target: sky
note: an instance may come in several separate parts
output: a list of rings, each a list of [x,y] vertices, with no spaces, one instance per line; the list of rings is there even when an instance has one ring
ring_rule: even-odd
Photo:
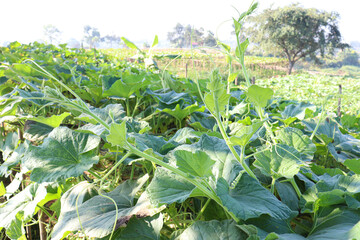
[[[44,35],[44,26],[50,24],[56,26],[61,32],[61,42],[65,42],[72,38],[82,41],[85,24],[98,28],[102,36],[113,34],[123,37],[135,42],[144,41],[151,43],[156,33],[160,43],[167,41],[167,32],[171,32],[177,23],[185,25],[189,24],[197,28],[202,27],[206,30],[212,30],[222,41],[231,38],[231,17],[238,17],[237,9],[241,12],[246,11],[253,0],[183,0],[179,1],[171,0],[105,0],[99,1],[87,0],[0,0],[0,43],[16,41],[24,43],[46,39]],[[345,42],[360,41],[360,33],[359,24],[360,20],[359,7],[354,5],[357,0],[300,0],[296,1],[288,0],[258,0],[259,4],[258,12],[273,5],[273,7],[280,7],[296,2],[307,8],[316,8],[330,12],[335,11],[340,14],[339,27]]]

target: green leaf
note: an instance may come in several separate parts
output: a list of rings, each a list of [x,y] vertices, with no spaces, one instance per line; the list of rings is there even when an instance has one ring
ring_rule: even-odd
[[[132,48],[130,49],[139,50],[137,51],[142,52],[135,44],[124,37],[121,37],[122,41],[123,40],[127,47]]]
[[[176,109],[171,109],[167,108],[160,110],[174,117],[180,121],[194,112],[203,112],[205,111],[205,107],[203,106],[199,107],[197,103],[190,105],[182,109],[178,103],[175,108]]]
[[[40,146],[30,146],[28,152],[23,160],[23,164],[32,172],[30,177],[32,181],[39,182],[49,182],[61,180],[64,180],[70,177],[76,177],[80,175],[85,171],[91,168],[93,164],[98,163],[99,157],[95,155],[95,150],[98,146],[100,142],[100,138],[96,136],[88,134],[76,132],[64,127],[58,127],[53,130]]]
[[[228,78],[228,82],[230,83],[234,81],[237,77],[239,74],[238,72],[233,72],[235,73],[231,73]]]
[[[289,179],[293,177],[299,172],[301,164],[302,164],[301,157],[300,153],[295,149],[286,145],[278,144],[273,146],[268,150],[262,151],[255,153],[255,158],[256,160],[253,165],[259,169],[262,173],[268,176],[274,177],[276,179],[281,178],[279,177],[284,177]]]
[[[9,228],[12,222],[12,221],[16,220],[16,214],[23,210],[23,216],[22,220],[26,220],[32,217],[35,212],[36,207],[38,203],[46,196],[47,192],[45,186],[42,184],[33,183],[28,186],[22,191],[14,196],[15,197],[10,198],[6,205],[0,208],[0,227]]]
[[[205,152],[211,159],[215,161],[215,163],[212,168],[212,172],[216,179],[223,178],[230,184],[235,180],[239,173],[243,169],[228,147],[225,141],[216,137],[211,137],[205,134],[203,134],[197,143],[189,145],[182,145],[176,148],[176,150],[180,150],[191,151],[193,154],[197,151],[201,151]],[[235,145],[235,148],[239,154],[241,149]]]
[[[209,111],[216,115],[219,114],[224,114],[226,105],[230,104],[229,103],[230,96],[231,95],[226,93],[226,88],[225,84],[221,81],[221,76],[218,70],[214,70],[211,75],[210,77],[210,81],[207,85],[207,90],[208,88],[209,92],[205,93],[204,100],[204,102],[206,106]]]
[[[299,129],[287,127],[288,128],[284,128],[280,129],[277,133],[277,136],[282,143],[289,146],[294,148],[298,151],[303,155],[302,160],[307,160],[311,161],[313,158],[313,156],[316,151],[316,147],[314,143],[312,142],[308,136],[304,135],[304,133]]]
[[[235,19],[233,17],[233,22],[235,29],[235,33],[237,37],[239,37],[240,31],[242,27],[242,24]]]
[[[253,136],[263,125],[263,121],[259,121],[261,122],[257,122],[253,123],[249,126],[243,126],[236,128],[236,131],[232,131],[230,134],[230,135],[234,135],[230,137],[230,139],[231,143],[235,145],[246,146],[250,141]]]
[[[173,153],[174,155],[176,160],[176,164],[179,170],[181,170],[194,176],[201,177],[207,177],[212,175],[212,166],[214,165],[215,161],[210,158],[206,153],[207,152],[199,151],[195,151],[195,153],[183,150],[177,150]]]
[[[124,120],[121,124],[113,123],[110,126],[110,132],[108,136],[106,138],[108,142],[115,146],[124,146],[126,143],[126,135],[127,131],[126,127],[126,123]]]
[[[312,231],[310,235],[307,239],[312,240],[327,240],[331,239],[338,240],[336,239],[360,240],[360,218],[359,213],[355,211],[345,210],[337,208],[333,210],[330,214],[323,216],[318,217],[318,224]]]
[[[192,239],[201,240],[225,240],[223,239],[230,240],[245,240],[249,238],[248,234],[243,231],[234,221],[230,220],[226,220],[222,221],[213,220],[208,222],[200,221],[195,222],[177,237],[173,240],[188,240]]]
[[[223,205],[231,212],[235,214],[235,216],[242,220],[259,217],[263,214],[267,214],[276,219],[284,220],[290,218],[294,213],[286,205],[281,202],[255,179],[246,174],[242,174],[237,184],[234,189],[231,189],[227,182],[222,177],[217,181],[216,192],[217,196],[221,199]]]
[[[125,72],[122,76],[122,79],[116,81],[112,84],[110,88],[106,89],[103,93],[103,97],[112,96],[124,98],[128,98],[134,93],[143,87],[147,86],[149,83],[146,78],[144,74],[135,75],[131,74],[125,74]]]
[[[30,118],[27,119],[30,120],[45,124],[54,128],[59,127],[62,122],[66,117],[70,115],[70,113],[66,112],[65,112],[60,115],[52,115],[52,116],[47,118],[42,116],[41,116]]]
[[[348,159],[346,160],[345,160],[343,164],[350,170],[357,174],[360,174],[360,159]]]
[[[298,211],[299,209],[299,200],[297,194],[291,184],[287,182],[283,183],[278,181],[276,181],[275,186],[276,189],[282,202],[287,205],[290,209],[294,211]]]
[[[133,217],[130,219],[126,226],[126,228],[119,233],[114,235],[113,240],[142,240],[146,239],[151,240],[159,240],[161,239],[160,234],[160,232],[163,226],[163,214],[159,214],[152,217],[148,217],[140,219]]]
[[[250,101],[251,102],[255,104],[257,106],[262,108],[266,107],[268,102],[272,97],[274,93],[272,89],[268,88],[264,88],[256,85],[251,85],[253,86],[250,86],[246,94]]]
[[[16,214],[15,219],[11,222],[10,226],[6,229],[6,235],[12,240],[26,240],[25,232],[24,227],[23,221],[24,217],[24,213],[25,212],[21,211]]]
[[[300,120],[306,119],[305,118],[306,110],[309,109],[313,111],[316,111],[316,106],[312,104],[303,102],[298,103],[300,104],[291,104],[287,106],[286,107],[284,111],[281,114],[284,119],[288,119],[294,117],[295,117]]]
[[[6,190],[3,182],[1,180],[0,187],[0,197],[6,194]]]
[[[118,215],[116,220],[116,209],[113,201],[100,195],[93,197],[78,206],[78,214],[76,209],[64,212],[62,212],[59,220],[55,226],[52,235],[52,240],[58,240],[62,238],[67,231],[76,231],[81,230],[81,225],[87,237],[94,237],[101,238],[109,235],[115,222],[119,226],[125,223],[134,215],[148,216],[155,213],[148,200],[146,194],[142,194],[136,204],[134,204],[134,198],[136,194],[148,180],[148,174],[135,181],[129,180],[119,185],[116,189],[111,192],[103,194],[115,201],[118,209]],[[80,217],[81,224],[78,222]]]
[[[83,181],[74,186],[67,191],[63,194],[60,200],[61,205],[61,209],[59,215],[58,222],[63,222],[66,217],[67,212],[73,211],[85,202],[98,194],[97,190],[94,184],[89,183],[85,181]],[[70,232],[71,231],[62,231],[58,229],[57,230],[57,226],[55,226],[54,230],[56,229],[58,236],[62,235],[62,237],[66,237]]]
[[[163,168],[158,167],[155,172],[155,176],[149,185],[146,190],[152,203],[155,205],[164,204],[170,204],[175,202],[180,203],[184,201],[189,197],[196,187],[185,179]]]
[[[244,55],[247,48],[249,44],[249,39],[248,38],[240,44],[241,54]]]
[[[48,125],[42,123],[29,120],[25,122],[24,131],[24,138],[30,141],[42,141],[54,128]]]
[[[360,176],[356,175],[350,176],[336,175],[332,177],[326,174],[321,176],[319,181],[315,185],[310,188],[301,196],[300,203],[303,212],[311,212],[316,211],[319,206],[329,206],[338,204],[348,202],[352,204],[348,197],[356,198],[356,194],[360,193]]]
[[[158,37],[159,36],[155,35],[151,48],[155,47],[158,43]]]

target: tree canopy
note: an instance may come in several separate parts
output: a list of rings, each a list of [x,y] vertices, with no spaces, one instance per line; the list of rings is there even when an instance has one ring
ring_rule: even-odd
[[[309,57],[317,63],[319,62],[319,56],[323,57],[325,53],[334,54],[335,49],[348,47],[348,45],[342,42],[341,35],[338,26],[338,21],[339,15],[334,12],[327,12],[318,10],[313,8],[309,9],[303,8],[297,4],[275,9],[270,8],[265,10],[259,15],[249,18],[250,25],[248,26],[246,31],[253,42],[258,44],[264,51],[273,53],[277,51],[284,55],[289,60],[288,74],[291,74],[294,64],[301,58]]]
[[[178,23],[174,28],[172,32],[168,32],[168,39],[173,46],[179,48],[187,48],[191,47],[191,44],[196,45],[205,46],[210,46],[208,47],[216,46],[217,43],[213,33],[209,30],[205,36],[204,30],[205,31],[203,28],[196,29],[198,28],[193,28],[189,25],[183,26],[182,24]]]

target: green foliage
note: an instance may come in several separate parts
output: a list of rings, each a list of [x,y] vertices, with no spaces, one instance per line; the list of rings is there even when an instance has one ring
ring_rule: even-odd
[[[325,12],[314,9],[305,9],[296,4],[281,8],[273,9],[265,9],[263,13],[249,19],[252,24],[247,29],[252,41],[261,45],[263,49],[271,53],[277,51],[287,58],[289,63],[288,74],[291,74],[294,64],[301,58],[309,57],[318,63],[320,54],[323,58],[326,52],[333,54],[336,48],[343,48],[349,46],[341,42],[341,35],[338,26],[338,14]]]
[[[132,239],[318,239],[342,238],[355,239],[359,236],[360,183],[359,170],[360,148],[360,118],[356,95],[346,93],[348,86],[353,83],[353,93],[357,90],[355,82],[346,83],[344,78],[299,76],[265,80],[257,79],[258,85],[252,85],[245,69],[245,61],[252,59],[244,57],[249,41],[239,41],[234,54],[226,44],[220,43],[228,68],[226,78],[216,69],[203,80],[176,77],[153,68],[148,68],[142,63],[125,62],[114,56],[81,49],[73,50],[35,43],[27,45],[13,43],[8,47],[0,49],[0,59],[3,65],[0,71],[0,124],[1,177],[0,194],[3,201],[0,210],[0,226],[6,229],[2,232],[12,239],[23,238],[25,226],[38,224],[50,230],[46,238],[57,239],[65,238]],[[337,97],[336,92],[339,81],[345,86],[342,97],[346,105],[346,94],[356,115],[344,114],[340,117],[333,116],[331,100],[323,101],[330,93]],[[239,74],[239,70],[228,66],[233,59],[241,64],[247,86],[235,86],[231,83]],[[235,19],[235,33],[239,36],[246,17],[257,8],[255,4]],[[45,219],[38,222],[36,215],[40,209]],[[316,105],[299,101],[311,99]],[[151,49],[144,56],[155,56]],[[159,41],[155,36],[152,47]],[[278,63],[278,58],[268,61]],[[280,93],[287,99],[279,99]],[[128,45],[139,51],[127,41]]]
[[[190,48],[192,44],[203,46],[213,47],[217,45],[217,43],[213,33],[210,31],[207,32],[207,35],[204,34],[204,29],[202,28],[199,29],[193,28],[189,25],[183,26],[182,24],[178,23],[177,24],[174,28],[174,31],[170,32],[168,32],[168,39],[173,46],[177,48]]]

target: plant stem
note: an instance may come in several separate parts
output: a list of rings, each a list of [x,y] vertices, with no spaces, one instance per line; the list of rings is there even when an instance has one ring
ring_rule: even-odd
[[[301,194],[302,195],[300,190],[295,181],[294,177],[290,179],[290,183],[291,183],[298,196],[299,200],[301,198]]]
[[[276,180],[273,176],[272,178],[271,187],[271,193],[274,194],[275,194],[275,184]]]
[[[103,176],[100,181],[102,183],[120,164],[131,154],[131,152],[127,152],[116,164],[112,167],[110,171]]]
[[[248,165],[246,164],[244,154],[245,150],[245,146],[242,146],[241,149],[241,155],[240,157],[231,143],[228,136],[227,135],[223,125],[220,119],[217,119],[219,118],[215,116],[215,118],[217,122],[221,133],[230,150],[235,157],[240,163],[241,165],[248,174],[252,177],[257,180],[257,178]]]
[[[194,221],[195,221],[199,220],[205,210],[211,201],[211,200],[209,197],[206,202],[202,208]]]
[[[86,171],[88,172],[98,179],[102,179],[100,178],[102,177],[95,172],[90,169]]]
[[[174,167],[169,164],[158,159],[141,151],[132,145],[128,143],[127,142],[127,147],[129,148],[131,152],[148,160],[169,170],[182,177],[194,185],[209,198],[213,199],[216,202],[221,206],[222,206],[227,213],[237,222],[240,220],[233,214],[234,213],[228,211],[228,209],[224,207],[222,203],[220,198],[211,190],[206,187],[200,182],[196,179],[194,178],[190,178],[189,174],[182,171]]]

